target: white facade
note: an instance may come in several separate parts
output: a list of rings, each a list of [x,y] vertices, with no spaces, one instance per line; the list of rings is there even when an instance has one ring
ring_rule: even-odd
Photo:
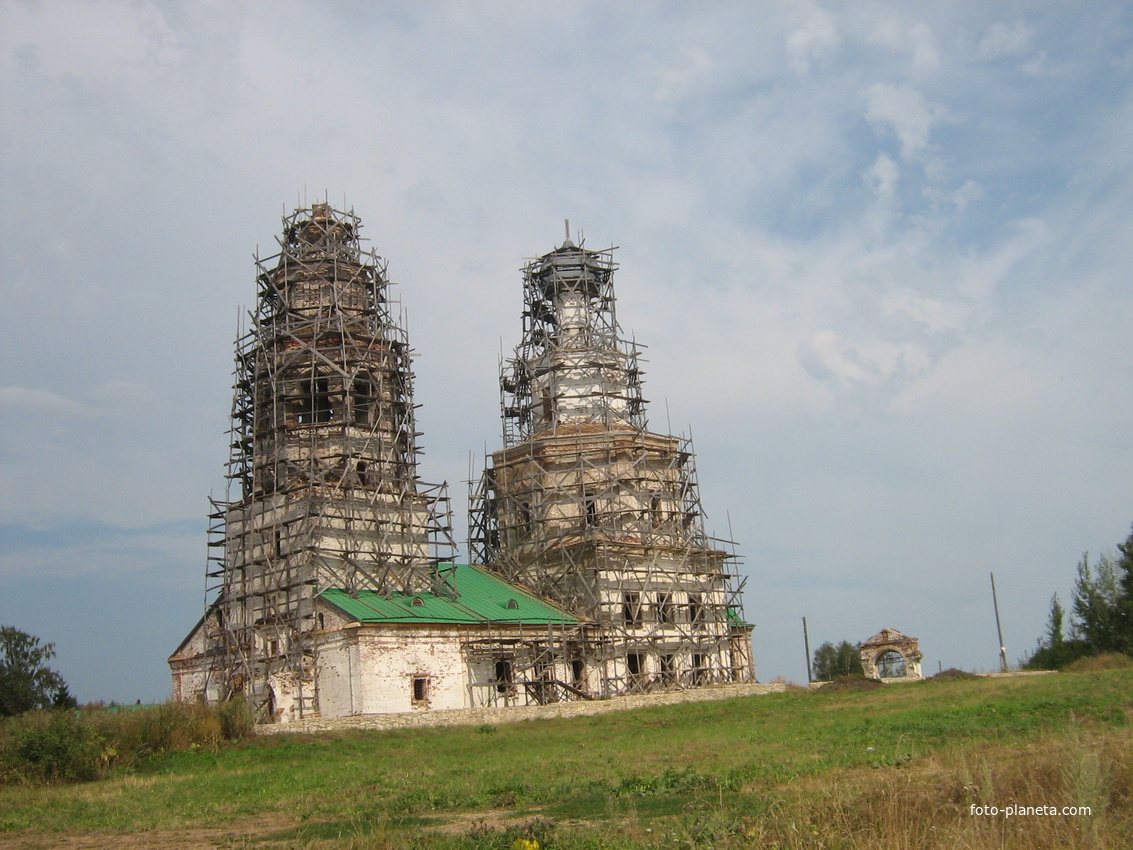
[[[458,584],[470,589],[470,596],[442,594],[393,594],[387,598],[335,591],[340,605],[322,596],[315,600],[318,629],[312,636],[315,712],[309,708],[311,686],[287,669],[277,669],[267,676],[267,712],[263,720],[284,723],[313,714],[329,717],[544,703],[570,697],[562,683],[589,691],[588,671],[573,668],[562,651],[570,640],[579,640],[584,627],[570,616],[521,589],[472,567],[457,567]],[[216,702],[224,698],[215,674],[216,636],[221,634],[220,605],[213,605],[170,659],[174,700]],[[418,602],[424,612],[418,621],[404,622]]]

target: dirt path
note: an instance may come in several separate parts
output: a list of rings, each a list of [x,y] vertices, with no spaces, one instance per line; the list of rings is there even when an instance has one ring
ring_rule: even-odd
[[[271,835],[284,832],[296,826],[297,821],[274,814],[245,819],[214,827],[160,828],[130,832],[108,830],[49,833],[38,832],[0,833],[0,850],[116,850],[138,848],[152,848],[156,850],[212,850],[237,846],[246,839],[254,839],[256,848],[270,848],[287,846],[282,838],[278,843],[270,840]]]

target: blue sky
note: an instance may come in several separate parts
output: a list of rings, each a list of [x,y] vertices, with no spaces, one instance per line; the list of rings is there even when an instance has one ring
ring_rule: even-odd
[[[522,260],[554,248],[566,217],[592,248],[617,244],[619,319],[644,346],[652,427],[693,434],[709,528],[739,541],[760,678],[806,679],[800,619],[807,616],[812,646],[896,628],[921,638],[926,668],[994,669],[998,655],[988,573],[995,571],[1009,659],[1026,654],[1042,630],[1052,592],[1067,594],[1080,553],[1113,550],[1133,524],[1133,174],[1133,12],[1125,3],[706,3],[0,2],[0,288],[0,619],[57,644],[57,665],[80,699],[157,700],[168,695],[167,657],[203,611],[207,496],[222,493],[232,349],[239,314],[254,298],[253,252],[271,253],[284,211],[323,198],[354,208],[397,285],[415,350],[424,480],[449,482],[461,537],[468,468],[500,443],[497,361],[519,341]]]

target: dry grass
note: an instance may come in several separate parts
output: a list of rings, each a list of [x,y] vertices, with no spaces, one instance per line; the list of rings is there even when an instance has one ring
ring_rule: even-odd
[[[716,824],[715,831],[687,835],[683,846],[734,848],[753,846],[786,850],[817,848],[828,850],[987,850],[992,847],[1019,850],[1126,850],[1133,845],[1133,733],[1128,729],[1090,736],[1074,728],[1069,732],[1036,740],[1023,748],[989,745],[940,752],[910,765],[879,770],[862,768],[820,774],[780,789],[779,801],[770,811]],[[1008,806],[1089,807],[1090,815],[1006,814]],[[997,807],[999,814],[973,814],[973,807]],[[754,797],[756,789],[744,789]]]
[[[1066,670],[1070,672],[1091,672],[1128,669],[1133,668],[1133,659],[1122,653],[1112,652],[1077,659],[1066,666]]]

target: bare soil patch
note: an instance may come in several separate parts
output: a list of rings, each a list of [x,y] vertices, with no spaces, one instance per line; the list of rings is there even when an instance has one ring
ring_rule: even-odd
[[[282,838],[279,843],[271,841],[271,836],[294,828],[298,823],[293,819],[274,812],[213,827],[191,827],[161,828],[127,832],[112,830],[85,832],[28,832],[0,833],[0,850],[115,850],[139,848],[150,850],[212,850],[231,847],[246,839],[256,839],[257,847],[268,848],[285,845]]]

